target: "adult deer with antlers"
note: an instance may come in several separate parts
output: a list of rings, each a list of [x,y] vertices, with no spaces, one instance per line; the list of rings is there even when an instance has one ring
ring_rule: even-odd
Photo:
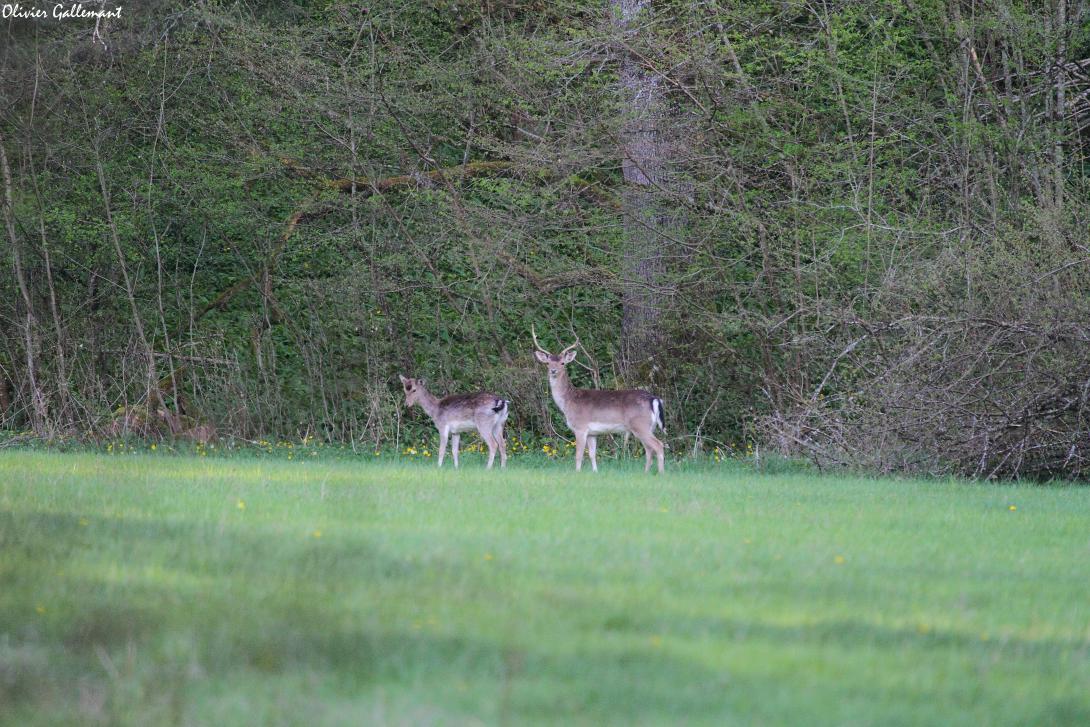
[[[652,434],[656,426],[664,432],[663,405],[660,398],[641,390],[605,390],[576,388],[572,383],[566,370],[566,365],[575,359],[578,340],[558,354],[551,354],[539,345],[533,326],[531,328],[537,360],[547,365],[552,398],[565,416],[566,421],[576,438],[576,470],[580,471],[585,447],[588,451],[593,471],[597,472],[596,455],[597,435],[609,433],[631,433],[641,441],[645,448],[645,472],[650,471],[652,451],[657,458],[659,474],[664,471],[664,444]]]
[[[440,445],[438,457],[438,467],[443,465],[448,438],[452,440],[452,456],[455,468],[458,468],[460,433],[477,430],[490,451],[486,468],[492,468],[497,449],[500,454],[501,468],[505,468],[507,456],[503,427],[509,412],[509,401],[484,392],[472,394],[451,395],[440,399],[428,391],[421,379],[408,378],[398,374],[404,389],[407,407],[419,404],[433,421],[440,434]]]

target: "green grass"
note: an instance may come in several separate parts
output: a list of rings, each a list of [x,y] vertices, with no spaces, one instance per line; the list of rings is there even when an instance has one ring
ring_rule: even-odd
[[[32,453],[0,452],[0,720],[12,724],[609,724],[1090,724],[1090,489],[1010,486],[675,469],[664,478],[643,476],[641,463],[605,461],[600,474],[570,472],[570,460],[528,466],[518,457],[507,472],[484,472],[476,455],[458,472],[417,464]]]

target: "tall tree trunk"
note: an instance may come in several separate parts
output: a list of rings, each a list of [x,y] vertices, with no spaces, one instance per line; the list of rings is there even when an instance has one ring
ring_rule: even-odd
[[[624,181],[622,196],[624,242],[622,266],[623,292],[621,367],[626,374],[632,374],[653,358],[659,341],[658,331],[662,310],[662,286],[665,270],[665,246],[671,235],[663,233],[673,226],[662,192],[666,181],[669,150],[664,134],[666,107],[662,78],[642,66],[630,49],[650,11],[651,0],[614,0],[614,11],[618,24],[621,58],[619,80],[625,111],[620,133],[620,148]]]
[[[1054,205],[1058,210],[1062,208],[1064,199],[1064,136],[1066,105],[1065,93],[1067,53],[1067,12],[1066,0],[1057,0],[1057,6],[1055,20],[1057,47],[1055,100],[1053,133],[1055,137],[1054,142]]]

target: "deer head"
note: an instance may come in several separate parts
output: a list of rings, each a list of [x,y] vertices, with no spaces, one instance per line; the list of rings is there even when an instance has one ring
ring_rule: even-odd
[[[405,397],[406,407],[409,408],[418,403],[422,394],[425,390],[424,382],[420,379],[407,378],[399,374],[399,378],[403,386]]]
[[[533,340],[536,348],[535,355],[538,361],[547,365],[550,379],[554,379],[560,376],[565,369],[566,365],[574,360],[577,354],[576,348],[580,345],[578,340],[563,350],[558,354],[552,354],[541,347],[536,336],[536,332],[532,324],[531,328]]]

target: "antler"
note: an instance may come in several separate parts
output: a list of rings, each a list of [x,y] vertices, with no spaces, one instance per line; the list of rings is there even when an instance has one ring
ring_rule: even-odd
[[[541,347],[536,336],[536,333],[534,329],[534,325],[531,323],[531,329],[533,340],[535,345],[538,350],[549,355],[548,351]]]
[[[558,355],[562,356],[569,351],[577,347],[581,347],[581,343],[577,334],[574,329],[574,326],[572,326],[571,331],[575,337],[575,342],[566,348],[562,351]]]
[[[532,323],[531,326],[531,330],[534,343],[538,350],[548,355],[552,355],[547,350],[541,347],[536,336],[536,332]],[[575,342],[561,351],[557,356],[562,356],[570,350],[571,350],[581,345],[578,336]]]

